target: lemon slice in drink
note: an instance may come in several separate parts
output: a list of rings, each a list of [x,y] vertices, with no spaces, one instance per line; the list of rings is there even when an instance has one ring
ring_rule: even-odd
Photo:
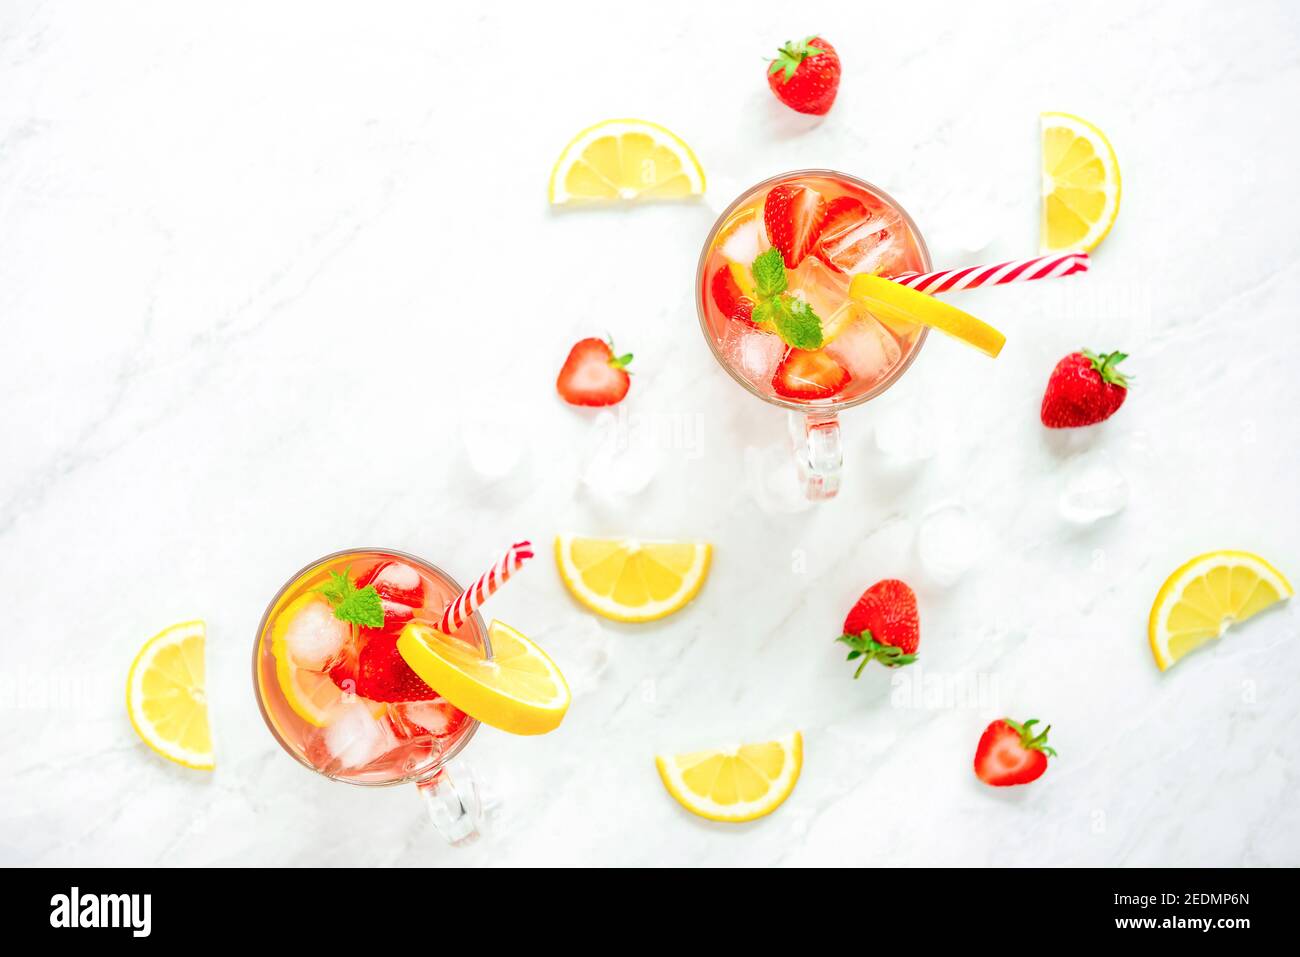
[[[1151,647],[1157,664],[1163,672],[1191,651],[1212,639],[1220,637],[1231,625],[1244,621],[1264,609],[1293,595],[1293,588],[1283,575],[1263,558],[1247,552],[1223,550],[1197,556],[1175,570],[1161,587],[1151,609],[1148,628]]]
[[[992,357],[997,357],[1005,343],[1005,335],[995,328],[967,313],[933,297],[879,276],[859,273],[851,282],[849,291],[851,298],[865,305],[871,313],[888,324],[903,327],[912,323],[920,323],[939,330],[972,346]]]
[[[649,541],[633,539],[603,539],[561,535],[556,538],[555,551],[560,575],[572,594],[584,605],[604,617],[627,622],[644,622],[662,618],[682,608],[697,594],[707,576],[711,558],[712,545],[702,542]]]
[[[796,731],[775,740],[722,749],[656,757],[656,766],[666,789],[686,810],[711,820],[736,823],[753,820],[769,814],[782,804],[793,790],[800,774],[802,763],[802,736]]]
[[[1121,178],[1115,153],[1105,135],[1094,125],[1074,115],[1052,112],[1041,115],[1042,157],[1042,199],[1040,243],[1043,252],[1062,250],[1091,251],[1103,240],[1115,222],[1120,204]]]
[[[202,621],[191,621],[171,626],[146,642],[133,661],[127,677],[126,701],[128,714],[134,729],[149,747],[164,758],[194,769],[211,770],[215,764],[207,712],[204,657],[205,627]]]
[[[563,150],[552,171],[549,188],[551,204],[676,199],[702,194],[705,188],[705,176],[697,158],[688,145],[676,135],[658,124],[636,119],[614,119],[599,123],[580,132]]]
[[[493,657],[487,660],[479,647],[438,631],[427,623],[416,621],[405,626],[396,644],[400,655],[413,670],[451,704],[485,724],[514,734],[533,735],[552,731],[561,723],[571,700],[569,687],[558,667],[538,646],[509,625],[493,620],[488,628]]]

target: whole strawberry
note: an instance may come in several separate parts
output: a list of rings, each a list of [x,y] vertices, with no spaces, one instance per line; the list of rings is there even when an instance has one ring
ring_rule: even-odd
[[[1116,368],[1128,355],[1119,351],[1097,355],[1085,349],[1066,356],[1054,368],[1049,379],[1041,407],[1041,422],[1049,428],[1068,428],[1085,426],[1104,421],[1116,412],[1127,397],[1128,379]]]
[[[632,360],[632,354],[615,355],[612,343],[595,338],[587,338],[580,341],[573,346],[557,378],[557,391],[567,403],[582,406],[606,406],[618,403],[626,396],[630,386],[630,379],[626,367]]]
[[[797,42],[788,42],[779,49],[778,57],[770,62],[767,77],[770,88],[781,102],[798,112],[819,115],[827,113],[835,100],[841,75],[841,64],[835,49],[821,37],[813,36]]]
[[[850,649],[846,660],[861,660],[853,677],[858,678],[869,661],[876,660],[889,667],[910,664],[916,660],[919,643],[919,622],[916,598],[911,588],[901,580],[887,579],[873,584],[860,597],[847,616],[843,628],[843,634],[835,640],[845,643]]]
[[[1056,757],[1056,751],[1045,744],[1050,726],[1035,735],[1032,725],[1038,723],[1036,718],[1021,723],[1005,718],[990,723],[979,740],[974,760],[974,771],[981,781],[992,786],[1009,786],[1029,783],[1040,777],[1046,770],[1049,756]]]

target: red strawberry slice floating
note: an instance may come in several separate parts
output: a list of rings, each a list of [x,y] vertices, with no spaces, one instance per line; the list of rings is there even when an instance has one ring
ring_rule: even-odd
[[[868,662],[875,660],[891,667],[909,664],[916,660],[919,643],[919,617],[915,594],[907,584],[898,579],[885,579],[874,584],[864,591],[846,617],[839,640],[849,646],[848,660],[861,660],[854,677],[860,676]]]
[[[437,693],[415,674],[401,657],[397,649],[398,633],[385,631],[370,635],[363,645],[359,654],[356,694],[375,701],[391,702],[424,700],[437,697]]]
[[[819,115],[827,113],[835,100],[841,75],[841,62],[835,50],[823,37],[813,36],[802,41],[788,43],[779,49],[778,57],[769,64],[767,77],[769,86],[780,101],[798,112]]]
[[[815,253],[826,265],[838,272],[853,274],[861,270],[862,266],[870,262],[873,251],[886,245],[891,237],[890,224],[894,222],[886,216],[882,206],[869,206],[856,197],[845,195],[829,203],[827,216]]]
[[[1053,368],[1045,392],[1040,412],[1042,424],[1050,428],[1065,428],[1082,427],[1103,421],[1115,413],[1128,395],[1128,379],[1116,368],[1128,355],[1122,352],[1096,354],[1082,349],[1065,357]]]
[[[711,291],[715,303],[722,314],[730,317],[735,310],[738,302],[745,297],[731,270],[730,264],[724,264],[714,272],[710,283]]]
[[[813,400],[830,398],[840,392],[851,379],[848,371],[823,351],[811,352],[791,348],[775,371],[772,382],[773,389],[781,396],[799,400]]]
[[[1033,728],[1038,722],[1036,718],[1020,723],[1005,718],[991,722],[979,740],[974,760],[974,771],[981,781],[992,786],[1011,786],[1029,783],[1042,776],[1047,767],[1049,755],[1056,758],[1056,751],[1045,744],[1050,727],[1035,735]]]
[[[616,357],[611,344],[596,338],[587,338],[580,341],[573,346],[557,378],[557,391],[566,402],[580,406],[606,406],[618,403],[625,397],[630,387],[630,377],[625,368],[632,359],[631,353]]]
[[[800,183],[783,183],[772,188],[765,199],[764,220],[769,241],[780,250],[787,268],[794,269],[814,247],[820,237],[827,212],[826,202],[818,191]]]

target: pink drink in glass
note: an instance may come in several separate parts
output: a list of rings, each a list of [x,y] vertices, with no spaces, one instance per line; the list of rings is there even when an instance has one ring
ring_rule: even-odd
[[[468,744],[479,723],[418,681],[402,687],[415,688],[408,700],[398,700],[360,672],[364,664],[370,676],[386,664],[387,674],[405,668],[396,662],[395,641],[405,623],[416,619],[436,624],[448,604],[462,591],[456,582],[436,567],[413,556],[388,550],[356,549],[329,555],[306,567],[281,589],[263,616],[254,647],[254,683],[261,712],[270,731],[288,753],[305,766],[333,779],[364,786],[415,782],[429,800],[434,821],[454,844],[475,836],[476,794],[456,792],[443,766]],[[345,574],[358,589],[373,585],[383,603],[383,626],[365,627],[339,620],[321,590],[333,573]],[[490,652],[483,620],[475,613],[456,635]],[[371,686],[382,700],[365,696]]]

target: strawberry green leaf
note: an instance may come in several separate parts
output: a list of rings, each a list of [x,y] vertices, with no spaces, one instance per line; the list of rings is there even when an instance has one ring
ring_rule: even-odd
[[[815,37],[808,37],[801,41],[795,42],[788,42],[778,49],[778,55],[771,63],[768,73],[773,74],[783,70],[785,74],[782,83],[788,83],[804,59],[823,54],[825,50],[809,45]]]
[[[1128,354],[1117,351],[1109,353],[1095,354],[1085,349],[1080,352],[1091,362],[1093,367],[1099,374],[1104,382],[1123,388],[1128,388],[1128,377],[1116,368],[1120,362],[1128,358]]]

